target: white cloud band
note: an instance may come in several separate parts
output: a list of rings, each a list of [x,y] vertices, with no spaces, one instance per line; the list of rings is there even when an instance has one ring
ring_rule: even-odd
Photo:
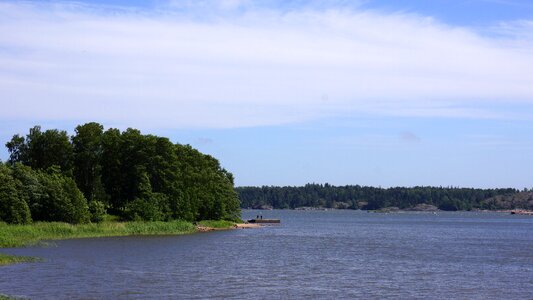
[[[28,119],[94,120],[168,127],[233,127],[271,125],[303,121],[328,116],[359,114],[485,118],[505,118],[530,117],[520,107],[533,108],[533,52],[532,23],[525,21],[498,27],[498,35],[483,35],[468,29],[448,26],[426,17],[407,14],[387,14],[374,11],[333,9],[329,10],[303,9],[281,12],[258,8],[248,8],[244,11],[214,15],[202,20],[168,10],[145,12],[115,9],[111,11],[75,4],[0,3],[0,119]],[[226,1],[223,8],[232,10],[240,1]]]

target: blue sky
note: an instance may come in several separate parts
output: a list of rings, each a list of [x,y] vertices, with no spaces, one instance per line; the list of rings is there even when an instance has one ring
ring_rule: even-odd
[[[187,143],[218,158],[225,167],[236,175],[236,185],[300,185],[308,182],[381,186],[407,186],[424,185],[480,187],[533,187],[529,171],[533,166],[533,2],[517,0],[425,1],[247,1],[243,0],[203,1],[117,1],[82,1],[0,2],[0,143],[5,144],[14,133],[25,134],[34,124],[71,131],[78,124],[94,120],[108,127],[139,127],[143,132],[167,136],[176,142]],[[8,159],[6,148],[0,150],[0,159]]]

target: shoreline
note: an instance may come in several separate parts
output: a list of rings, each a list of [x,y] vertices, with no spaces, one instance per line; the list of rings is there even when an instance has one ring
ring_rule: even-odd
[[[79,238],[107,237],[120,236],[145,235],[157,235],[172,234],[176,235],[193,233],[197,232],[196,227],[191,222],[181,221],[161,222],[157,221],[151,222],[120,222],[108,221],[108,222],[81,224],[73,224],[58,222],[37,222],[25,225],[20,225],[0,223],[0,248],[11,248],[37,245],[45,241],[49,241]]]
[[[251,208],[242,208],[243,210],[260,211],[286,210],[291,211],[350,211],[373,212],[386,212],[390,213],[399,212],[470,212],[493,213],[506,213],[519,212],[515,214],[533,214],[533,210],[523,209],[493,209],[495,210],[486,209],[457,210],[427,209],[414,209],[416,208],[399,209],[395,207],[387,207],[379,209],[373,210],[358,209],[342,208],[334,208],[312,207],[298,207],[296,208],[275,208],[271,209]]]
[[[100,223],[82,224],[75,225],[66,223],[54,222],[40,222],[24,225],[17,225],[0,223],[0,267],[16,263],[31,262],[39,262],[39,258],[10,255],[1,252],[1,248],[15,248],[39,245],[43,245],[50,241],[84,238],[119,237],[124,236],[137,236],[180,235],[223,230],[258,228],[262,226],[256,224],[238,223],[227,221],[211,221],[201,221],[196,224],[184,221],[158,222],[115,222],[109,221]]]
[[[228,230],[241,229],[248,229],[264,227],[259,224],[241,223],[236,223],[230,227],[220,227],[222,228],[203,226],[197,226],[198,233],[199,232],[222,231]]]

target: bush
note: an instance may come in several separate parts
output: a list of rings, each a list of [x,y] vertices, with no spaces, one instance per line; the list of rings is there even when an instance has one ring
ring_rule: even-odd
[[[159,207],[158,203],[155,201],[149,201],[152,199],[142,199],[136,198],[135,200],[127,204],[125,210],[125,218],[129,220],[140,221],[160,221],[164,219],[164,216]]]
[[[103,221],[106,213],[106,206],[103,202],[95,200],[88,202],[88,206],[90,214],[90,221],[94,223],[98,223]]]
[[[146,198],[137,198],[133,201],[127,204],[125,209],[125,213],[124,217],[128,220],[145,221],[167,221],[171,219],[172,213],[168,203],[168,197],[161,193],[149,193]]]
[[[90,214],[88,205],[86,200],[83,194],[78,188],[74,180],[70,177],[60,176],[59,180],[64,193],[63,194],[64,199],[63,203],[66,203],[66,208],[64,211],[64,217],[63,221],[71,223],[89,223],[91,215]]]

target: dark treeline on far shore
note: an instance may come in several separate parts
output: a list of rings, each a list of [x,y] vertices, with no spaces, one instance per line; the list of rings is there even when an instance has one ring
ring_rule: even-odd
[[[513,209],[518,208],[533,209],[533,191],[519,191],[513,188],[495,189],[485,189],[442,187],[406,187],[380,188],[356,185],[342,186],[335,186],[328,184],[309,184],[299,187],[277,187],[273,186],[253,187],[236,187],[243,208],[260,208],[293,209],[301,207],[313,207],[351,209],[376,210],[391,207],[396,207],[400,209],[412,209],[423,204],[432,205],[439,209],[451,211],[458,210],[487,209],[491,210],[498,209]]]
[[[54,130],[42,131],[39,126],[32,127],[26,136],[15,135],[6,145],[10,154],[9,161],[0,164],[0,221],[23,224],[33,221],[59,221],[73,223],[99,222],[105,213],[115,214],[125,220],[136,220],[165,221],[177,219],[191,221],[203,220],[236,219],[240,214],[239,200],[234,189],[233,175],[221,167],[218,161],[211,156],[203,154],[188,145],[173,144],[168,138],[142,134],[139,130],[129,128],[124,131],[112,128],[105,130],[99,123],[88,123],[76,127],[74,136],[69,136],[66,131]]]

